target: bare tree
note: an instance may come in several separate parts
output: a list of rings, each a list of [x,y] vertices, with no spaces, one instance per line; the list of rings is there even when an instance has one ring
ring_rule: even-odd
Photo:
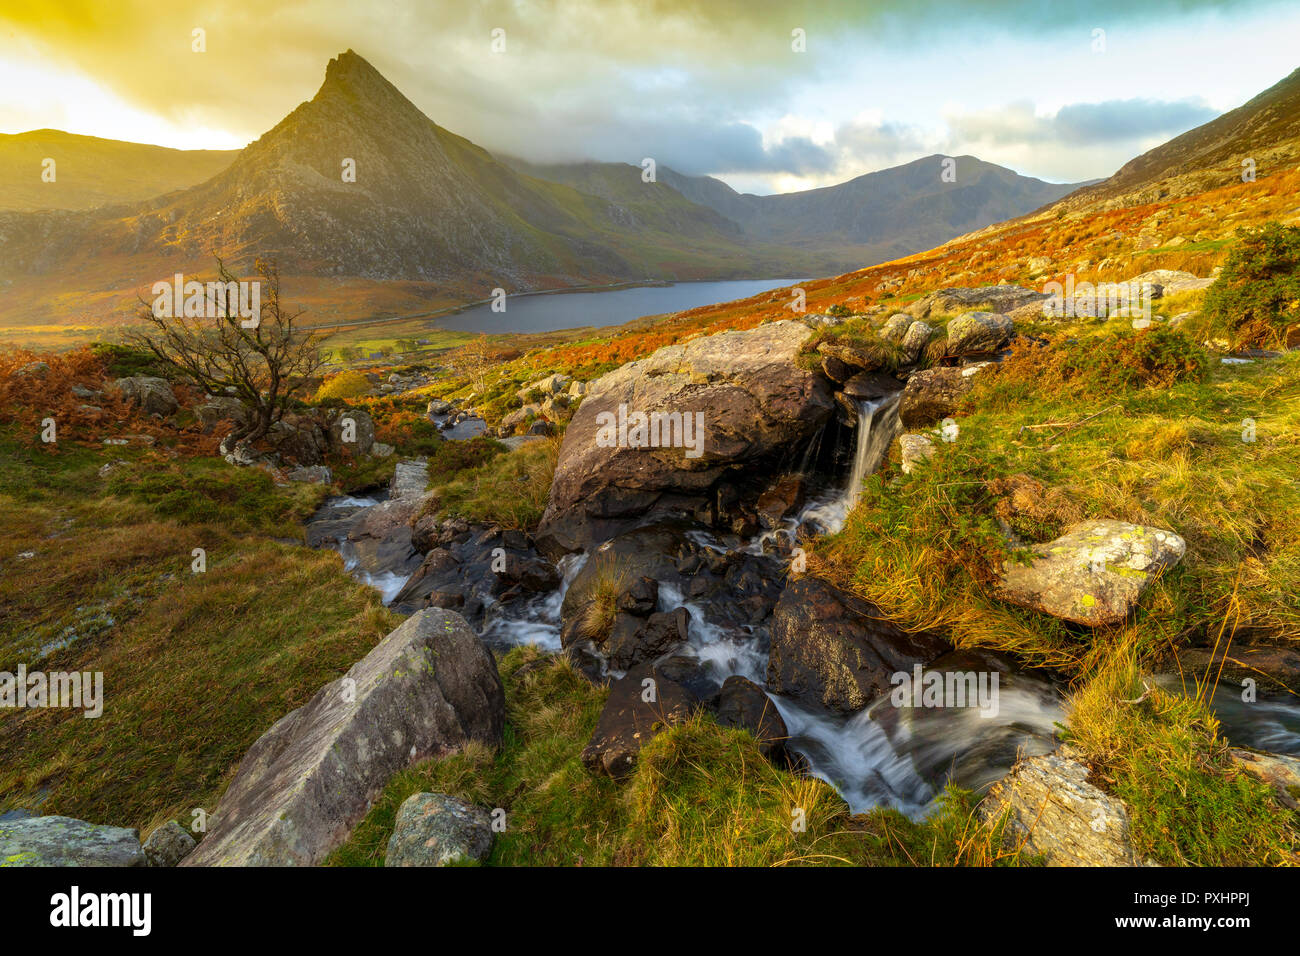
[[[466,375],[480,393],[484,391],[486,374],[492,365],[492,351],[486,334],[481,334],[474,339],[457,349],[450,356],[454,368]]]
[[[321,335],[294,326],[304,310],[292,311],[281,302],[279,272],[275,262],[258,258],[254,264],[257,275],[256,297],[245,294],[241,302],[255,301],[261,306],[254,317],[241,310],[240,280],[218,259],[218,281],[204,286],[203,308],[162,309],[145,302],[140,314],[149,327],[128,337],[135,344],[147,349],[179,375],[213,394],[234,394],[249,412],[223,444],[232,446],[236,441],[255,442],[281,420],[289,401],[302,392],[324,362],[319,346]]]

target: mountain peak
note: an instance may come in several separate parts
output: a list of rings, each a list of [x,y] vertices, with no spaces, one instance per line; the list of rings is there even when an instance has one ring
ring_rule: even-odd
[[[409,100],[368,61],[353,50],[349,49],[328,61],[324,81],[317,94],[317,99],[335,92],[376,104],[395,98],[403,103],[409,104]]]

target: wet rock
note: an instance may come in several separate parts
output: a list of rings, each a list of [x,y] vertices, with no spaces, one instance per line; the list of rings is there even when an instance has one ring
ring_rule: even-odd
[[[610,636],[605,642],[603,648],[611,667],[617,670],[625,671],[640,663],[654,660],[687,640],[690,620],[686,608],[678,608],[670,612],[655,612],[643,621],[631,615],[620,615]]]
[[[843,394],[855,400],[877,399],[892,395],[902,390],[904,385],[891,374],[886,372],[859,372],[843,383]],[[854,408],[854,420],[857,414]]]
[[[147,866],[148,862],[139,840],[138,830],[126,828],[93,824],[65,816],[41,816],[0,822],[0,867],[128,867]]]
[[[1065,748],[1056,753],[1032,757],[1018,762],[1007,776],[995,784],[979,807],[982,817],[991,824],[1006,818],[1003,835],[1006,846],[1021,846],[1026,853],[1042,856],[1048,866],[1135,866],[1140,864],[1132,843],[1128,814],[1122,802],[1088,782],[1088,769]]]
[[[603,519],[628,519],[644,515],[668,496],[704,496],[726,471],[769,459],[809,439],[828,420],[834,405],[825,379],[798,366],[799,350],[810,331],[803,324],[787,319],[746,331],[729,331],[662,348],[645,359],[627,364],[591,383],[587,395],[567,428],[538,539],[545,553],[573,550],[609,536],[608,529],[592,528]],[[620,408],[624,416],[640,412],[660,423],[659,447],[607,446],[596,439],[611,434],[610,424],[619,420]],[[693,428],[702,415],[703,429],[691,433],[691,450],[678,437],[683,431],[665,424],[664,415],[689,416]]]
[[[757,518],[762,527],[769,529],[779,527],[787,516],[797,511],[803,504],[805,496],[805,482],[800,475],[785,475],[778,479],[758,500],[756,504]]]
[[[1129,613],[1159,573],[1179,563],[1187,548],[1181,536],[1169,531],[1111,520],[1091,520],[1073,526],[1061,538],[1032,548],[1034,556],[1029,565],[1008,561],[1003,569],[999,593],[1004,600],[1083,625],[1102,626],[1120,623]]]
[[[504,563],[504,569],[498,572],[496,588],[499,591],[516,586],[533,593],[543,593],[551,591],[558,587],[561,581],[560,575],[553,565],[539,557],[506,552]]]
[[[168,417],[178,410],[179,404],[167,380],[159,377],[142,375],[121,378],[112,382],[109,389],[120,393],[129,402],[140,407],[144,413]]]
[[[927,664],[950,648],[942,638],[925,632],[907,633],[887,620],[877,607],[816,577],[805,576],[787,584],[773,613],[767,683],[770,690],[806,704],[815,704],[840,713],[855,712],[892,688],[890,677],[895,673],[910,671],[915,664]]]
[[[788,730],[778,710],[761,687],[743,676],[733,675],[724,682],[721,689],[707,702],[719,725],[747,730],[758,741],[761,752],[772,761],[780,761],[785,755]]]
[[[283,717],[250,748],[214,813],[208,835],[180,865],[316,865],[345,840],[395,772],[475,740],[494,747],[500,745],[504,723],[504,692],[491,654],[458,614],[429,608],[413,615],[339,679],[322,687],[307,704]]]
[[[446,794],[436,793],[417,793],[407,798],[399,809],[385,855],[385,867],[437,867],[466,862],[481,862],[489,856],[494,841],[490,815],[483,809]]]
[[[1261,693],[1284,691],[1300,694],[1300,651],[1282,646],[1235,643],[1226,648],[1188,647],[1178,650],[1179,670],[1184,673],[1217,674],[1221,683],[1238,683],[1247,679],[1255,680]]]
[[[611,684],[609,697],[590,740],[579,757],[590,772],[606,774],[616,779],[627,777],[635,768],[638,754],[651,739],[669,727],[690,717],[697,705],[690,693],[646,663],[632,669],[621,679]]]
[[[963,374],[963,369],[938,367],[915,372],[909,378],[899,405],[899,417],[904,428],[917,429],[931,426],[945,418],[955,416],[961,402],[972,387],[971,377]]]
[[[186,831],[175,821],[169,821],[153,831],[143,845],[143,850],[150,866],[157,867],[174,867],[195,848],[196,842],[191,834]]]
[[[449,576],[453,581],[460,567],[460,562],[451,551],[445,548],[437,548],[430,551],[393,600],[393,605],[403,605],[421,601],[449,582]]]
[[[658,582],[653,578],[645,576],[640,576],[619,596],[617,604],[618,609],[633,615],[644,617],[652,614],[658,605],[658,597],[659,589]]]

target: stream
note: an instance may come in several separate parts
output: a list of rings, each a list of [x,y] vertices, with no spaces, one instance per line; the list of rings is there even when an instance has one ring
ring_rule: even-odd
[[[1000,674],[991,714],[974,707],[893,706],[887,694],[846,717],[767,692],[788,727],[787,748],[803,757],[809,772],[833,786],[855,813],[890,806],[917,820],[927,814],[948,784],[979,791],[1004,775],[1018,757],[1049,752],[1055,748],[1054,733],[1067,717],[1061,687],[1042,674],[1013,670]],[[699,549],[722,554],[740,550],[772,575],[784,574],[782,559],[800,531],[829,535],[839,531],[857,502],[864,480],[879,468],[898,429],[898,396],[858,402],[854,454],[846,481],[811,494],[796,514],[746,540],[696,524],[680,534]],[[733,675],[741,675],[766,689],[769,637],[765,626],[740,623],[718,599],[694,599],[677,582],[659,581],[658,610],[666,612],[685,607],[690,619],[687,643],[663,656],[675,662],[689,661],[711,688]],[[556,568],[559,584],[549,591],[505,601],[484,593],[473,619],[484,642],[498,650],[529,643],[552,652],[561,651],[561,610],[567,590],[588,562],[589,554],[570,554]],[[356,546],[341,529],[387,499],[382,495],[330,498],[312,521],[324,532],[309,536],[309,542],[339,549],[350,572],[379,591],[388,605],[400,594],[420,563],[417,555],[375,574],[360,569]],[[1290,704],[1252,704],[1248,710],[1225,689],[1212,702],[1227,735],[1236,743],[1284,754],[1300,754],[1300,708]],[[616,678],[622,673],[602,666],[603,672]]]

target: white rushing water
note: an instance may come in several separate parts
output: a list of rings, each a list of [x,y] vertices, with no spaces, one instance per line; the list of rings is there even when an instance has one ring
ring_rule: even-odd
[[[822,533],[833,534],[841,530],[847,518],[859,501],[864,481],[880,467],[897,430],[900,392],[884,398],[859,401],[854,460],[847,485],[836,494],[809,503],[792,521],[795,529],[807,522],[821,529]]]
[[[564,555],[556,565],[561,577],[561,584],[554,592],[534,598],[522,605],[507,609],[494,605],[487,610],[488,621],[481,635],[485,640],[514,645],[534,644],[548,651],[561,651],[561,610],[564,598],[572,582],[585,565],[589,556],[584,553]]]

